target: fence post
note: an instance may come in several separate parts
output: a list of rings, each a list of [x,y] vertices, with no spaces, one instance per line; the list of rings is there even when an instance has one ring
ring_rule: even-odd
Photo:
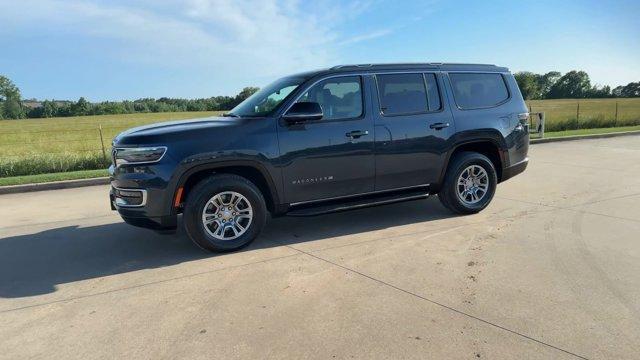
[[[577,102],[576,119],[576,127],[578,128],[580,127],[579,124],[580,105],[579,101]]]
[[[104,143],[103,138],[102,127],[100,123],[99,126],[99,130],[101,145],[102,152],[104,161],[107,161],[107,158]]]
[[[541,112],[540,114],[539,112],[540,122],[540,137],[543,138],[544,138],[545,126],[545,112]]]
[[[614,127],[617,126],[618,118],[618,103],[616,100],[615,107],[615,114]]]

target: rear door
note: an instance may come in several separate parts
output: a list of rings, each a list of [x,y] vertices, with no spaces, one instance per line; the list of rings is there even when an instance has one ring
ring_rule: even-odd
[[[435,183],[443,166],[448,140],[455,130],[451,112],[445,101],[441,76],[435,72],[416,72],[412,73],[398,73],[376,74],[374,101],[377,107],[375,114],[376,138],[375,136],[376,190],[386,190]]]
[[[370,192],[374,190],[374,165],[373,118],[370,108],[364,105],[371,102],[370,96],[364,91],[366,78],[358,75],[332,76],[321,81],[304,90],[298,101],[319,103],[323,109],[324,119],[290,125],[280,121],[278,132],[283,164],[284,187],[286,202],[291,203],[305,202]]]

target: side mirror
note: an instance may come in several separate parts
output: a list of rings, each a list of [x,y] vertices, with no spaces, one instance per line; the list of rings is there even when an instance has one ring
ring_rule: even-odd
[[[284,120],[288,123],[296,123],[311,120],[319,120],[323,118],[323,112],[321,107],[319,103],[313,102],[298,102],[293,105],[283,117]]]

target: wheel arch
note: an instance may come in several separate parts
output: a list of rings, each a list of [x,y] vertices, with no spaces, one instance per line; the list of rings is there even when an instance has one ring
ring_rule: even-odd
[[[196,184],[202,180],[214,174],[223,173],[233,174],[244,177],[254,183],[262,193],[268,210],[273,213],[278,212],[280,202],[277,188],[273,179],[263,165],[257,162],[242,160],[232,160],[219,162],[200,164],[192,167],[183,172],[180,176],[173,193],[171,205],[172,212],[177,213],[176,200],[179,196],[178,202],[182,204]]]
[[[494,138],[490,137],[478,138],[470,140],[461,141],[455,144],[449,152],[447,152],[443,167],[437,185],[433,191],[438,192],[443,182],[450,163],[454,156],[459,153],[467,151],[480,153],[488,157],[492,162],[496,170],[499,183],[502,179],[503,167],[505,163],[506,151],[500,142]]]

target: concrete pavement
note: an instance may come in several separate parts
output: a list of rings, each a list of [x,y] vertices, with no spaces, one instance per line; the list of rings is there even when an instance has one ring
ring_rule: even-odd
[[[363,358],[542,358],[637,358],[640,345],[640,136],[535,145],[531,150],[531,165],[524,174],[500,185],[493,203],[479,215],[454,217],[441,207],[436,198],[311,218],[283,218],[270,221],[261,237],[245,251],[221,255],[205,254],[190,243],[183,232],[170,236],[128,226],[109,210],[106,186],[100,186],[0,196],[0,359],[41,358]]]

